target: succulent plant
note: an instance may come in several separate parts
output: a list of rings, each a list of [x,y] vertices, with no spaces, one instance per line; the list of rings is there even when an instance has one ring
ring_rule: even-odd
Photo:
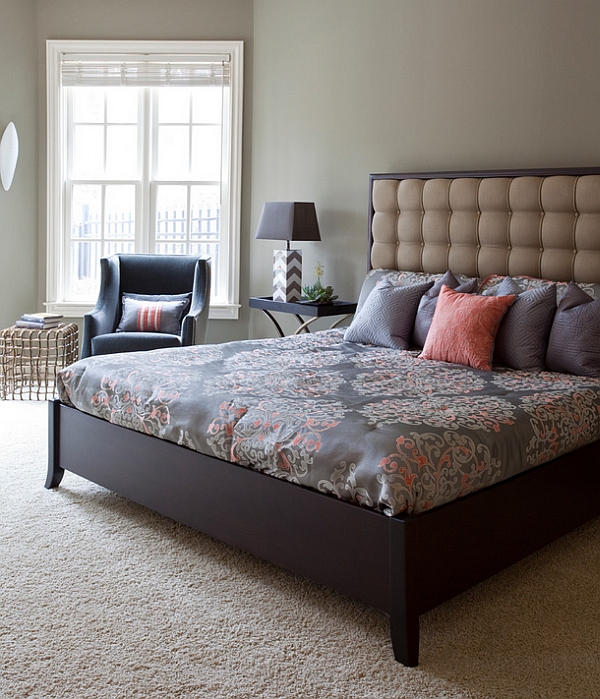
[[[303,300],[314,303],[331,303],[338,298],[332,286],[323,286],[321,280],[324,272],[324,268],[321,262],[317,262],[315,269],[315,275],[317,279],[316,283],[310,286],[303,286]]]

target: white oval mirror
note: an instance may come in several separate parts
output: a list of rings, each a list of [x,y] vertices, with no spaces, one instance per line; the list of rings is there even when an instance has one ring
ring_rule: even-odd
[[[12,184],[16,168],[19,152],[19,145],[17,132],[14,123],[10,122],[6,128],[0,142],[0,179],[5,190],[8,191]]]

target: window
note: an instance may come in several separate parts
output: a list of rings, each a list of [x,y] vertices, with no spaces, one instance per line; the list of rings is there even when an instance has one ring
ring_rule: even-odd
[[[211,318],[238,318],[239,301],[238,289],[241,163],[242,42],[175,42],[47,41],[48,115],[48,210],[47,303],[49,310],[76,317],[93,308],[99,289],[99,258],[116,253],[194,254],[212,257]]]

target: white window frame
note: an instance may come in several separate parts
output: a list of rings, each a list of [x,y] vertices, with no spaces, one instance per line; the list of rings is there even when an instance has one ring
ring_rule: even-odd
[[[69,232],[64,230],[65,212],[65,182],[66,104],[60,78],[61,57],[64,53],[155,54],[202,54],[229,53],[231,76],[230,93],[232,102],[231,107],[229,170],[222,185],[228,188],[228,211],[222,211],[224,225],[221,230],[221,255],[225,256],[227,299],[223,304],[210,303],[210,319],[239,319],[239,297],[242,150],[243,68],[243,41],[131,41],[109,40],[48,40],[46,44],[47,78],[47,245],[46,254],[46,306],[48,311],[61,313],[67,317],[77,318],[92,310],[95,304],[70,301],[65,298],[61,281],[64,277],[66,261],[65,244]]]

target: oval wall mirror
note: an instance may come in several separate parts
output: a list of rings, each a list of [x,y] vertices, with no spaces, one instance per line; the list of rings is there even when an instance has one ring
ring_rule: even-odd
[[[16,168],[19,152],[19,145],[17,132],[14,123],[10,122],[6,128],[0,142],[0,179],[5,190],[8,191],[12,184]]]

